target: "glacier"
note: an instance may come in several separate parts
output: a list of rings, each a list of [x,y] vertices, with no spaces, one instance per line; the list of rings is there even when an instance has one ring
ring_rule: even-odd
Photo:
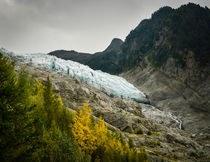
[[[117,96],[123,99],[126,99],[133,100],[140,103],[148,103],[148,100],[145,94],[139,90],[131,84],[124,79],[124,78],[106,73],[99,70],[94,70],[85,65],[69,60],[64,60],[55,56],[51,56],[43,53],[25,54],[17,53],[10,52],[5,49],[1,48],[0,51],[2,53],[5,55],[13,57],[20,61],[25,63],[27,64],[31,64],[36,67],[38,67],[45,70],[49,70],[60,74],[64,74],[70,77],[75,78],[86,84],[91,86],[105,93],[110,96]]]
[[[85,65],[69,60],[65,60],[49,55],[43,53],[25,54],[15,53],[8,51],[4,48],[0,48],[0,52],[6,57],[12,57],[25,64],[29,64],[44,70],[66,75],[72,78],[76,78],[82,82],[103,92],[110,96],[117,96],[123,99],[133,100],[140,103],[142,110],[143,115],[150,119],[157,121],[158,123],[162,123],[170,127],[175,127],[181,129],[182,125],[182,121],[177,117],[173,114],[169,112],[162,111],[148,104],[149,102],[145,94],[121,77],[113,75],[103,72],[99,70],[94,70]]]

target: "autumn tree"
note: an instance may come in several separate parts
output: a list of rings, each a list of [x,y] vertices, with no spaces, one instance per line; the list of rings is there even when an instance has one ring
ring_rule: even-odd
[[[92,122],[90,118],[90,116],[92,112],[90,108],[86,102],[83,107],[83,109],[79,109],[74,119],[74,124],[72,128],[72,132],[74,136],[74,137],[81,149],[83,151],[86,153],[91,155],[96,148],[97,148],[96,141],[96,137],[94,133],[93,128]]]
[[[72,127],[72,131],[73,135],[79,146],[81,150],[82,151],[91,156],[91,161],[104,161],[104,162],[108,161],[143,161],[147,159],[147,158],[148,157],[144,156],[143,160],[139,160],[141,159],[138,157],[143,157],[138,153],[137,153],[135,149],[130,147],[129,143],[124,142],[121,136],[109,130],[106,126],[104,121],[101,117],[97,120],[93,121],[91,119],[92,112],[90,107],[89,107],[87,103],[85,103],[83,107],[78,110],[76,115],[74,119],[74,123]],[[145,155],[144,153],[142,154]]]

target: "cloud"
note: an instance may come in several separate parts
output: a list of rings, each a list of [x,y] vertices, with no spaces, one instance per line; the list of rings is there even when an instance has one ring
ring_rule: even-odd
[[[18,52],[47,52],[58,49],[71,49],[88,52],[96,52],[105,49],[113,37],[119,37],[124,40],[126,36],[143,18],[149,18],[152,13],[160,7],[168,5],[176,8],[183,4],[190,2],[199,3],[203,6],[210,6],[209,0],[194,0],[190,1],[186,0],[140,0],[62,0],[0,0],[0,45],[11,50]]]

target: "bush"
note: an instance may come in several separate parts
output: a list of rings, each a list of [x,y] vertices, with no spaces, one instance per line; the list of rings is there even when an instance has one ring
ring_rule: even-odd
[[[136,133],[137,134],[143,134],[143,130],[140,128],[139,128]]]
[[[129,138],[129,139],[128,143],[130,148],[134,148],[134,142],[132,138]]]
[[[152,135],[152,133],[153,132],[149,131],[148,130],[147,135],[151,136],[149,135]]]

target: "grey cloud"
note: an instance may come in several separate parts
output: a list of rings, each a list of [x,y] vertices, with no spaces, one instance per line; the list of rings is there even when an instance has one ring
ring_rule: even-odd
[[[102,50],[107,46],[113,37],[119,37],[124,40],[126,36],[143,18],[149,18],[152,13],[160,7],[168,5],[176,8],[183,4],[190,2],[198,3],[203,6],[210,6],[209,0],[154,0],[78,0],[0,0],[0,45],[11,50],[18,52],[48,52],[57,49],[71,49],[89,52],[94,52]]]

